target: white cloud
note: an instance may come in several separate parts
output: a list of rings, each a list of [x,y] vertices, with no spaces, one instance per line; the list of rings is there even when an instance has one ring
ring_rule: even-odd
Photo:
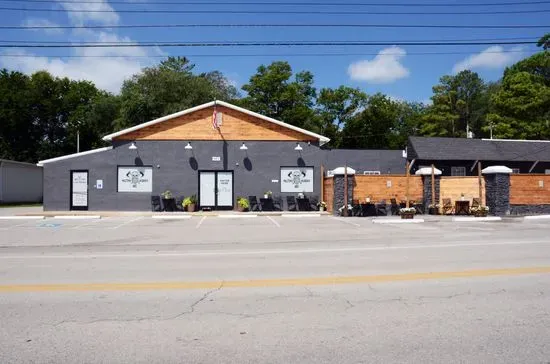
[[[60,5],[66,10],[71,11],[67,13],[72,23],[78,25],[83,25],[87,22],[93,22],[108,25],[112,25],[117,24],[119,20],[119,16],[109,4],[106,0],[97,0],[97,1],[86,3],[82,3],[60,2]],[[88,11],[108,11],[106,12],[86,12]]]
[[[47,19],[39,18],[28,18],[23,21],[21,25],[29,27],[50,27],[57,26],[59,25]],[[53,29],[29,29],[32,31],[39,31],[49,35],[63,34],[63,29],[51,28]]]
[[[508,49],[510,50],[506,52],[502,46],[492,46],[479,53],[471,55],[455,65],[453,68],[454,73],[469,69],[499,69],[511,64],[522,58],[523,54],[522,52],[523,48],[521,47],[515,47]]]
[[[408,77],[410,73],[408,69],[403,66],[400,61],[406,54],[405,49],[394,46],[381,50],[373,60],[364,60],[353,63],[348,67],[348,73],[352,80],[365,81],[375,84],[391,83],[403,78]]]
[[[139,73],[142,68],[151,64],[152,60],[149,56],[158,55],[165,55],[161,50],[156,48],[148,49],[139,47],[127,48],[76,48],[72,55],[79,57],[62,59],[62,58],[42,56],[18,49],[13,49],[4,54],[14,53],[26,55],[23,57],[0,57],[0,65],[9,69],[16,69],[26,73],[32,73],[41,70],[45,70],[56,76],[65,77],[76,80],[88,80],[93,82],[97,87],[114,93],[118,93],[123,82],[134,74]],[[86,31],[84,39],[78,41],[115,42],[133,42],[129,37],[120,37],[112,33]]]

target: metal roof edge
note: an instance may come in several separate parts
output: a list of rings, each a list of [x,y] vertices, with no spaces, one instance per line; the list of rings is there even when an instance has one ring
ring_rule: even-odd
[[[71,154],[40,161],[35,165],[39,166],[43,166],[45,164],[59,161],[73,158],[86,155],[97,153],[113,149],[112,145],[107,147],[99,148],[83,152]]]

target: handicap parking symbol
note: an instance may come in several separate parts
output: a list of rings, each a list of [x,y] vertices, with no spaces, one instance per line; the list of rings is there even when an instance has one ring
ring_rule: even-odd
[[[42,223],[44,224],[40,224],[39,227],[56,228],[62,225],[61,223]]]

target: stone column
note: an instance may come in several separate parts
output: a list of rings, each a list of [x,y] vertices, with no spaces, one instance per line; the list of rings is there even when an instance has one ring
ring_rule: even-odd
[[[431,167],[424,167],[426,168],[421,168],[414,174],[421,175],[423,180],[423,202],[425,213],[428,213],[428,208],[432,201],[432,171]],[[434,203],[437,204],[439,203],[440,195],[440,182],[442,171],[436,168],[435,167],[434,172],[435,198]]]
[[[345,167],[340,167],[333,170],[333,183],[334,191],[333,196],[334,198],[332,202],[333,204],[333,214],[336,215],[339,213],[339,209],[344,206],[345,201],[344,197],[344,193]],[[354,179],[355,172],[356,171],[349,167],[347,168],[348,190],[348,204],[352,204],[353,199]]]
[[[504,216],[510,214],[510,175],[513,171],[509,168],[504,166],[491,166],[493,167],[488,167],[482,170],[483,175],[485,176],[486,200],[486,204],[489,208],[489,214],[496,216]]]

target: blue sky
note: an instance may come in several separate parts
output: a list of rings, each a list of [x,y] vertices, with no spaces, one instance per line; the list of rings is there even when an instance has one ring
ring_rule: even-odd
[[[426,101],[431,95],[431,88],[441,76],[465,68],[476,70],[485,80],[496,80],[501,76],[504,67],[536,51],[534,45],[472,46],[388,46],[292,47],[154,48],[80,49],[0,49],[0,67],[32,72],[43,68],[57,75],[94,81],[98,86],[117,93],[122,82],[142,67],[156,63],[165,55],[188,55],[200,72],[220,70],[239,87],[246,82],[259,65],[278,60],[288,60],[295,71],[308,70],[314,73],[317,88],[344,85],[357,87],[369,93],[381,92],[398,99],[413,101]],[[307,6],[151,5],[145,1],[131,4],[110,4],[107,0],[97,4],[28,3],[0,0],[0,6],[36,8],[117,10],[113,13],[0,11],[3,25],[47,24],[68,25],[100,25],[202,23],[347,23],[414,24],[506,25],[513,24],[548,24],[549,13],[520,14],[430,15],[336,15],[314,14],[308,15],[270,14],[268,10],[373,11],[453,12],[476,11],[550,10],[550,4],[491,7],[413,7]],[[386,41],[391,44],[396,41],[453,40],[529,37],[535,40],[550,30],[550,26],[545,29],[405,29],[339,28],[207,28],[67,30],[61,31],[1,30],[0,41],[106,41],[110,42],[129,41],[365,41]],[[125,9],[161,10],[166,9],[191,10],[211,10],[209,14],[132,14],[118,12]],[[288,56],[297,53],[346,53],[346,56]],[[240,10],[264,10],[264,14],[228,14],[223,10]],[[465,54],[425,55],[414,55],[421,52],[460,52]],[[96,58],[66,58],[62,55],[101,56]],[[246,57],[227,57],[215,55],[242,54]],[[6,57],[5,54],[24,54],[26,57]],[[423,3],[450,3],[418,0]],[[351,0],[346,2],[370,2],[366,0]],[[336,0],[322,0],[333,4]],[[482,0],[478,2],[505,2]]]

